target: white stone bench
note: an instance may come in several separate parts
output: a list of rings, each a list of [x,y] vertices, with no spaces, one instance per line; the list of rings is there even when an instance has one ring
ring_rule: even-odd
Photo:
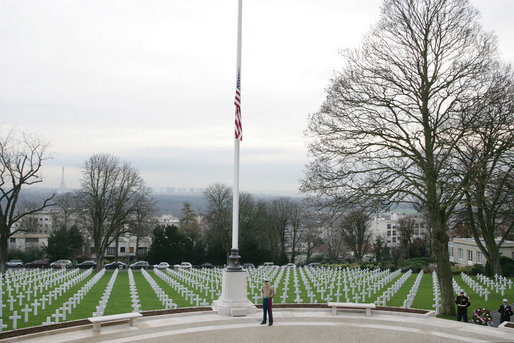
[[[142,314],[137,312],[130,313],[126,313],[113,315],[102,316],[96,317],[89,317],[87,320],[93,324],[93,331],[101,331],[101,324],[106,323],[115,322],[128,321],[130,326],[134,326],[136,320],[140,317],[142,317]]]
[[[370,316],[371,314],[371,309],[375,309],[376,305],[373,303],[362,303],[334,302],[330,302],[329,301],[328,306],[332,308],[333,314],[334,315],[336,315],[336,312],[338,308],[342,308],[342,309],[346,308],[357,309],[366,309],[366,316]]]

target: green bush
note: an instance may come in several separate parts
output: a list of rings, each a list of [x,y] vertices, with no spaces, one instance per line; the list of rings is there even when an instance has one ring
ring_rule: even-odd
[[[470,273],[471,275],[484,274],[485,274],[485,267],[483,265],[479,264],[476,264],[472,266]]]
[[[467,273],[469,272],[467,268],[468,267],[464,267],[452,266],[451,269],[453,275],[458,275],[462,273],[462,272]]]
[[[500,256],[499,258],[500,268],[501,266],[502,275],[506,277],[510,277],[514,276],[514,260],[511,258],[504,256]],[[488,276],[492,277],[493,275],[489,261],[488,260],[485,267],[485,271]]]
[[[514,275],[514,259],[504,256],[500,256],[500,264],[502,271],[503,276],[508,277],[513,277]]]

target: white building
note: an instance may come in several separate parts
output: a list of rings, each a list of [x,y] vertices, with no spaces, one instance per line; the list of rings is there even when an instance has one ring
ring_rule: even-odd
[[[161,225],[165,226],[169,226],[173,225],[178,226],[180,222],[180,220],[172,215],[161,215],[161,216],[157,218],[158,224]]]
[[[49,233],[53,230],[53,213],[49,211],[46,211],[26,216],[24,218],[13,225],[11,232],[21,229],[25,231],[20,231],[12,235],[9,239],[9,243],[8,248],[11,249],[23,250],[30,249],[40,249],[44,246],[47,246]]]
[[[458,266],[471,266],[477,264],[485,265],[487,261],[486,257],[484,256],[473,238],[455,238],[448,243],[449,257],[450,262],[454,262]],[[506,239],[503,243],[499,251],[500,256],[505,256],[514,259],[514,241],[507,241]],[[482,238],[481,240],[483,245],[485,245]],[[497,238],[497,243],[500,241]]]
[[[400,241],[400,219],[402,218],[409,217],[414,219],[414,230],[413,239],[418,238],[422,239],[427,234],[428,223],[425,218],[418,214],[394,213],[382,214],[371,220],[370,227],[372,234],[372,242],[379,236],[385,241],[388,247],[393,247],[399,245]]]

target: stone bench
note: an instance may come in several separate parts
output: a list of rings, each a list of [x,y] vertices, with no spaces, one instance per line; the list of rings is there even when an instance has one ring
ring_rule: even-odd
[[[371,314],[371,309],[375,309],[376,305],[373,303],[363,303],[333,302],[329,302],[327,307],[331,307],[333,312],[333,315],[336,315],[337,308],[342,309],[346,309],[344,308],[353,309],[366,309],[366,316],[370,316]]]
[[[101,324],[106,323],[128,321],[130,326],[134,326],[135,321],[140,317],[142,317],[142,314],[137,312],[130,313],[126,313],[113,315],[102,316],[96,317],[89,317],[87,320],[93,324],[93,331],[99,332],[101,329]]]

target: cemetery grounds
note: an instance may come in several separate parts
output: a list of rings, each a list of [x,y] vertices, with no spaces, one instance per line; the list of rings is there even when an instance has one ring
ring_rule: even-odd
[[[46,325],[97,316],[164,309],[210,306],[221,294],[222,269],[212,269],[146,270],[136,271],[128,270],[100,271],[73,269],[10,269],[0,277],[0,332],[34,326]],[[248,297],[254,304],[262,304],[261,287],[265,279],[269,279],[276,290],[275,304],[322,304],[331,301],[369,303],[375,303],[379,306],[388,306],[432,310],[438,311],[440,300],[436,274],[396,270],[333,268],[299,268],[274,267],[248,270]],[[484,307],[492,312],[499,308],[503,298],[514,300],[514,279],[497,276],[490,278],[482,275],[472,276],[463,273],[453,276],[454,294],[463,289],[470,298],[471,305],[467,312],[470,319],[474,308]]]

